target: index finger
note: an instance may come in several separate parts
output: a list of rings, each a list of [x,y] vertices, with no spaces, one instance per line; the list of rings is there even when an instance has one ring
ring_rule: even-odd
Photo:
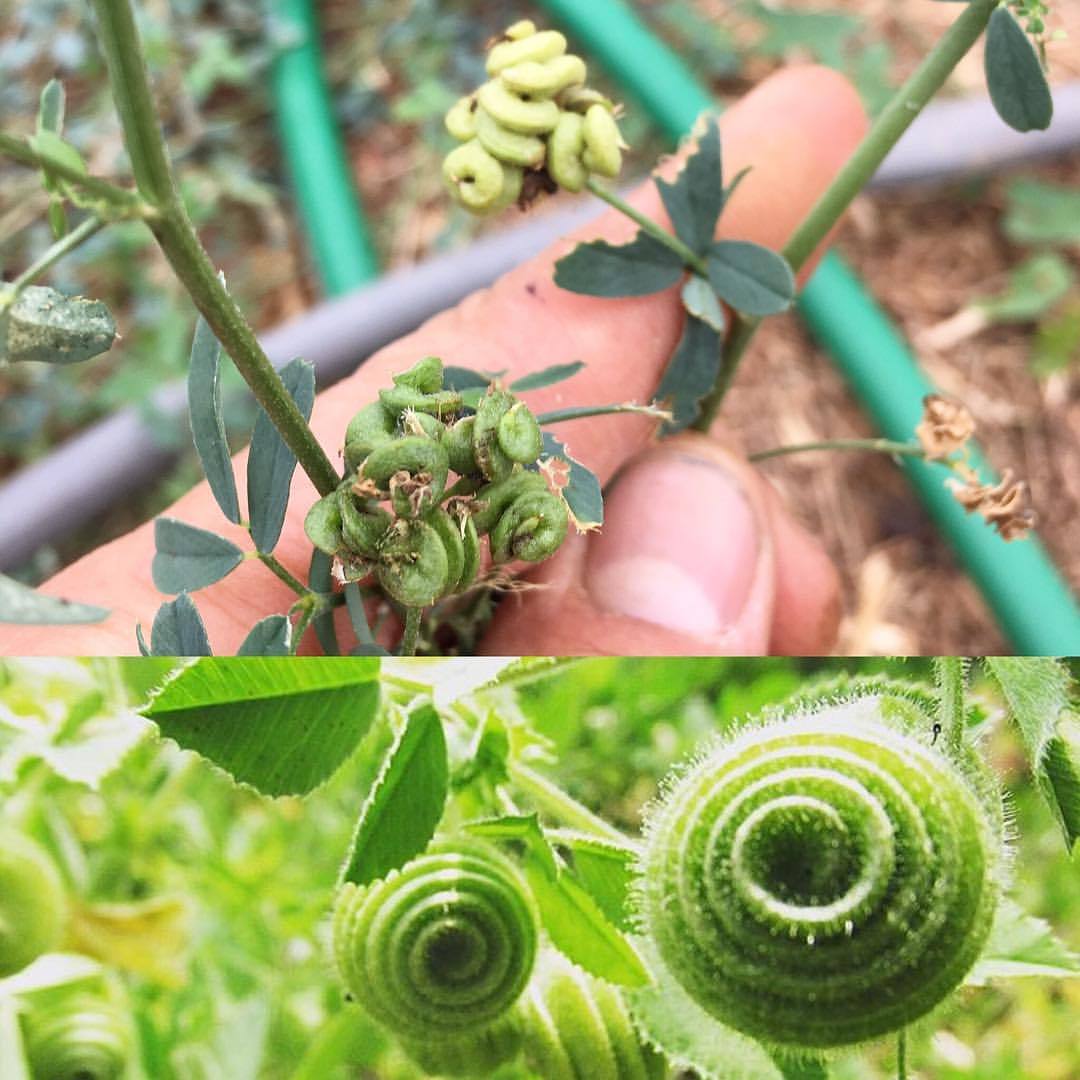
[[[554,263],[580,241],[602,237],[616,243],[630,239],[637,226],[611,211],[375,355],[358,371],[318,397],[312,418],[313,431],[331,453],[339,452],[349,419],[398,373],[425,355],[438,355],[449,364],[509,373],[511,379],[553,364],[584,360],[588,366],[572,380],[537,392],[528,399],[537,409],[650,399],[682,330],[683,314],[676,287],[647,297],[607,300],[562,291],[552,282]],[[722,235],[780,248],[855,148],[866,122],[856,93],[842,77],[825,68],[810,67],[787,70],[762,84],[720,119],[726,172],[730,176],[747,166],[754,170],[722,218]],[[105,623],[93,626],[13,628],[0,632],[0,651],[7,653],[125,653],[133,651],[135,621],[148,626],[163,598],[154,587],[149,572],[154,551],[153,526],[149,523],[94,551],[46,582],[42,591],[104,606],[113,612]],[[248,561],[222,582],[198,592],[196,599],[216,651],[234,652],[253,623],[261,616],[286,610],[294,596],[262,567]],[[640,418],[618,416],[578,422],[566,434],[571,451],[605,481],[649,439],[652,426]],[[303,577],[312,549],[303,532],[303,518],[317,494],[307,477],[297,469],[286,524],[276,554],[297,575]],[[250,546],[244,531],[223,521],[206,484],[200,484],[170,508],[168,514]],[[655,185],[647,182],[631,198],[638,209],[667,224]],[[245,453],[234,461],[242,488]]]

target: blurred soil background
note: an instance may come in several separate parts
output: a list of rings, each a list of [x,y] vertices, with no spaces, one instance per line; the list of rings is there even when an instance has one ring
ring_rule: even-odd
[[[1080,550],[1073,527],[1080,505],[1080,147],[1075,156],[983,181],[861,197],[839,246],[912,340],[934,383],[969,406],[991,461],[1029,481],[1046,543],[1074,589],[1080,589]],[[248,0],[141,0],[142,27],[172,149],[190,208],[208,248],[258,329],[266,329],[314,305],[319,295],[275,138],[268,72],[282,29]],[[483,43],[511,18],[540,14],[523,5],[457,0],[324,0],[319,7],[335,106],[383,264],[390,269],[465,244],[482,230],[514,223],[514,216],[480,224],[450,204],[441,191],[439,160],[449,146],[441,115],[458,96],[481,80]],[[805,524],[823,539],[842,571],[847,611],[841,650],[848,652],[995,653],[1006,648],[985,607],[892,463],[865,455],[817,454],[773,461],[763,466]],[[0,371],[0,480],[117,407],[145,404],[152,388],[183,375],[194,321],[191,306],[138,225],[110,228],[52,272],[51,284],[108,301],[122,334],[110,355],[70,369],[33,365]],[[855,81],[873,113],[956,15],[956,6],[925,0],[636,0],[642,16],[725,100],[736,98],[782,64],[812,60],[839,68]],[[83,3],[67,0],[0,0],[0,121],[6,129],[30,131],[40,88],[55,74],[69,93],[67,135],[100,174],[124,175],[122,143]],[[870,423],[793,316],[770,322],[728,400],[727,423],[747,451],[808,439],[870,434]],[[161,509],[199,479],[198,464],[189,452],[154,490],[38,555],[16,575],[31,583]],[[0,161],[0,274],[13,277],[50,243],[38,178]],[[1050,24],[1049,58],[1055,83],[1080,78],[1080,4],[1058,0]],[[634,168],[644,173],[664,148],[658,134],[632,109],[626,125]],[[981,63],[975,55],[956,73],[950,92],[982,93]],[[962,331],[972,305],[980,305],[982,329]],[[186,434],[161,424],[162,437],[186,444]]]

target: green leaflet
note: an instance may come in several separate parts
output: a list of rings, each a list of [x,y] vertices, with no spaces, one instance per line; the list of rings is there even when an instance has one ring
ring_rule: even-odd
[[[105,609],[43,594],[7,576],[0,574],[0,623],[31,625],[98,623],[108,617],[109,612]]]
[[[726,330],[727,319],[722,306],[709,282],[694,273],[689,276],[682,289],[681,298],[685,310],[692,316],[706,323],[719,334],[723,334]]]
[[[147,650],[140,625],[136,629],[140,651],[143,655],[164,656],[211,656],[211,650],[205,626],[195,604],[186,592],[181,592],[175,600],[167,602],[159,608],[153,623],[150,648]]]
[[[1013,658],[1000,657],[985,659],[986,667],[1001,689],[1011,714],[1020,729],[1030,768],[1037,784],[1063,831],[1067,846],[1072,850],[1080,838],[1080,720],[1071,708],[1071,687],[1068,674],[1061,662],[1048,658]]]
[[[1036,321],[1068,295],[1076,281],[1076,274],[1069,262],[1056,252],[1041,252],[1030,257],[1009,272],[1008,281],[1005,291],[997,296],[976,299],[973,304],[993,322],[1002,323],[1022,323]]]
[[[291,633],[291,623],[285,615],[273,615],[260,620],[248,634],[238,650],[237,656],[288,656]]]
[[[560,832],[550,836],[551,841],[569,849],[572,855],[573,872],[609,920],[622,931],[629,932],[632,927],[629,901],[631,880],[637,854],[631,847],[624,847],[584,833]]]
[[[382,768],[361,810],[348,861],[343,871],[342,881],[365,885],[400,867],[424,850],[434,834],[444,809],[448,787],[447,749],[440,716],[431,705],[424,705],[410,713],[400,734],[384,760]]]
[[[700,402],[716,382],[721,362],[722,339],[710,325],[688,314],[682,338],[657,388],[656,399],[669,404],[674,418],[664,429],[671,432],[683,430],[696,420]]]
[[[256,420],[247,465],[247,494],[252,536],[259,552],[271,552],[277,543],[284,523],[292,478],[297,461],[264,410],[260,410]],[[315,397],[315,374],[311,364],[299,358],[290,362],[279,374],[305,420],[310,419]]]
[[[238,524],[240,516],[236,485],[224,422],[220,376],[221,347],[206,321],[200,316],[197,321],[190,354],[187,390],[190,422],[194,443],[214,498],[227,519]]]
[[[513,393],[518,394],[546,387],[568,379],[575,375],[585,367],[585,363],[581,361],[574,361],[568,363],[551,365],[520,378],[511,383],[509,388]]]
[[[666,210],[678,237],[699,255],[704,255],[713,241],[717,224],[727,197],[723,184],[721,142],[717,119],[710,115],[696,150],[687,160],[673,183],[657,178],[655,182]]]
[[[639,232],[632,242],[617,247],[602,240],[580,244],[569,254],[556,263],[554,279],[557,285],[574,293],[607,298],[648,295],[665,289],[676,283],[686,271],[682,259],[663,244],[644,232]]]
[[[1008,205],[1003,227],[1008,238],[1018,244],[1050,244],[1068,246],[1080,243],[1080,190],[1029,178],[1018,178],[1009,184],[1006,190]]]
[[[599,527],[603,522],[603,503],[602,490],[598,479],[594,473],[571,456],[565,445],[548,432],[543,432],[543,453],[546,458],[559,458],[569,465],[568,482],[561,492],[577,525],[584,529]]]
[[[240,781],[269,796],[307,794],[330,777],[354,749],[373,723],[379,703],[378,659],[357,659],[345,665],[326,658],[310,659],[301,664],[288,659],[225,659],[191,665],[169,680],[142,711],[168,737],[184,748],[196,751]]]
[[[109,349],[115,338],[115,323],[105,304],[100,301],[66,296],[47,286],[26,286],[18,294],[11,306],[5,310],[6,302],[0,289],[0,361],[17,362],[36,362],[65,365],[83,362]]]
[[[796,286],[793,272],[783,256],[763,246],[743,241],[719,241],[711,246],[707,259],[710,283],[719,298],[741,313],[755,317],[761,317],[786,311],[794,302]]]
[[[1004,898],[999,905],[988,942],[980,958],[966,980],[967,985],[981,986],[993,979],[1035,976],[1060,978],[1080,976],[1080,957],[1067,948],[1054,934],[1048,923],[1026,912],[1013,900]]]
[[[1017,131],[1045,130],[1050,125],[1053,115],[1053,100],[1038,53],[1024,30],[1006,6],[999,6],[991,17],[987,32],[985,54],[985,71],[991,99],[997,112],[1006,123]]]
[[[224,578],[244,560],[244,552],[230,541],[216,534],[168,517],[155,518],[154,529],[156,551],[152,564],[152,575],[155,586],[163,593],[174,594],[197,591]]]

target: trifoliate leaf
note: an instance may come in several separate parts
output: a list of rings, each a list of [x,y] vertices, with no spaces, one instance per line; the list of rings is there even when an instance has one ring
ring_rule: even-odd
[[[697,417],[701,400],[714,385],[720,371],[722,343],[721,336],[704,321],[688,315],[682,338],[663,375],[657,390],[657,399],[670,407],[674,419],[665,428],[669,431],[679,431],[689,426]]]
[[[1053,116],[1053,99],[1039,55],[1025,31],[1007,7],[999,6],[994,11],[988,26],[985,50],[985,71],[991,99],[997,112],[1008,125],[1018,131],[1044,130],[1049,127]]]
[[[694,153],[690,156],[674,181],[670,182],[657,178],[655,182],[673,226],[680,239],[700,255],[704,255],[713,241],[718,221],[725,203],[726,195],[723,182],[721,144],[718,122],[715,117],[709,117],[703,134]]]
[[[356,748],[376,717],[379,699],[378,659],[353,659],[346,663],[324,658],[310,658],[301,663],[289,659],[225,658],[187,666],[168,682],[141,712],[157,724],[162,734],[185,748],[199,753],[240,781],[267,795],[306,794],[329,778]]]
[[[292,478],[297,462],[295,457],[266,413],[261,409],[256,420],[247,463],[248,503],[252,537],[259,551],[269,553],[276,546],[284,523]],[[315,374],[312,364],[298,358],[290,362],[279,374],[305,420],[310,419],[315,397]]]
[[[160,607],[154,619],[151,637],[150,656],[211,656],[211,650],[205,626],[193,601],[187,593],[181,593],[175,600],[167,602]],[[140,640],[140,650],[146,643]],[[141,639],[141,628],[136,629]]]
[[[763,246],[743,241],[720,241],[712,245],[707,258],[710,282],[718,297],[740,313],[755,317],[762,317],[788,310],[794,301],[796,290],[794,274],[783,256]]]
[[[224,420],[220,375],[221,346],[206,321],[200,316],[197,322],[191,349],[187,385],[189,416],[194,444],[213,495],[226,518],[235,524],[241,521],[235,480]]]
[[[3,312],[3,298],[0,294],[0,359],[13,363],[30,361],[66,365],[82,362],[108,350],[112,346],[116,332],[115,323],[104,302],[78,297],[68,297],[46,286],[27,286],[21,290],[9,308]]]
[[[604,241],[596,241],[580,244],[569,254],[556,263],[555,282],[564,289],[581,294],[609,298],[648,295],[665,289],[676,283],[686,270],[682,259],[663,244],[646,233],[640,231],[634,240],[627,244],[616,246]]]
[[[427,847],[443,814],[448,788],[447,747],[440,716],[432,706],[424,705],[409,714],[404,727],[388,754],[360,814],[342,881],[364,885],[403,865]]]
[[[156,552],[152,562],[152,577],[156,588],[163,593],[172,594],[195,591],[221,580],[244,560],[244,552],[230,541],[211,532],[171,518],[160,517],[155,519],[154,530]]]
[[[75,624],[98,623],[108,617],[108,611],[98,607],[77,603],[61,598],[45,595],[4,575],[0,575],[0,622],[28,625]]]

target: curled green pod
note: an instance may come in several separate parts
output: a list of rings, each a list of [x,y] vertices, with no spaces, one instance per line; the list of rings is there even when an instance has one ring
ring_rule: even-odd
[[[518,401],[499,419],[496,431],[499,447],[512,461],[523,464],[532,464],[539,458],[543,448],[542,433],[539,424],[534,415],[523,402]]]
[[[408,1043],[434,1044],[476,1035],[512,1013],[532,974],[538,944],[538,920],[533,900],[515,866],[489,846],[467,841],[440,842],[399,870],[366,887],[344,884],[336,901],[333,919],[333,951],[340,977],[359,1005],[381,1024]]]
[[[436,441],[442,441],[447,425],[432,414],[408,410],[403,414],[402,421],[403,434],[410,435],[420,435]]]
[[[345,444],[345,458],[348,471],[355,471],[367,456],[377,447],[391,441],[396,435],[396,420],[394,415],[385,408],[379,400],[369,404],[360,410],[351,420],[346,431]]]
[[[56,867],[44,849],[24,834],[6,826],[0,826],[0,978],[14,974],[57,946],[62,935],[67,913],[64,887]]]
[[[523,191],[524,185],[525,170],[519,166],[504,161],[503,165],[504,185],[502,194],[491,209],[492,214],[500,212],[519,202]]]
[[[419,514],[439,502],[445,489],[449,466],[447,453],[440,443],[423,436],[404,436],[373,451],[364,462],[361,471],[362,475],[376,484],[379,489],[395,495],[400,491],[404,497],[415,496],[415,506],[410,506],[407,501],[401,508],[395,498],[395,509],[407,516]],[[390,483],[401,473],[406,473],[418,483],[409,491]]]
[[[445,125],[448,132],[452,137],[461,142],[467,142],[476,136],[476,120],[475,116],[476,100],[472,94],[461,98],[447,113],[445,117]]]
[[[481,107],[476,110],[475,119],[476,137],[484,148],[502,162],[524,167],[535,168],[543,164],[546,152],[545,141],[537,136],[522,134],[504,127],[495,120],[485,108]]]
[[[342,529],[342,519],[338,493],[335,491],[317,501],[308,511],[305,518],[304,527],[307,537],[316,548],[328,555],[335,556],[344,545]]]
[[[378,391],[380,402],[386,411],[399,418],[407,411],[431,415],[437,418],[448,418],[456,414],[462,407],[461,395],[453,391],[425,392],[405,384]]]
[[[475,523],[470,515],[464,518],[462,534],[463,548],[463,565],[457,586],[457,592],[463,592],[470,588],[475,581],[479,572],[481,559],[481,544]]]
[[[518,559],[535,562],[544,560],[554,554],[565,539],[569,523],[569,515],[565,500],[546,489],[528,494],[514,500],[506,509],[490,531],[489,544],[493,560],[498,563]]]
[[[446,429],[442,439],[442,444],[447,452],[450,468],[460,476],[468,476],[480,470],[476,458],[474,444],[475,416],[469,416],[461,419]]]
[[[616,121],[611,111],[603,105],[597,104],[589,107],[584,118],[583,132],[585,147],[583,154],[583,162],[590,171],[611,178],[618,176],[622,166],[622,150],[623,142]]]
[[[490,81],[482,86],[477,92],[479,104],[503,127],[526,135],[545,135],[554,129],[559,117],[559,108],[554,101],[548,99],[530,100],[512,91],[500,81]]]
[[[515,40],[503,41],[497,44],[489,51],[486,63],[488,73],[493,76],[499,75],[503,70],[529,61],[542,62],[550,60],[565,53],[567,48],[567,38],[558,31],[546,30],[524,35]]]
[[[473,517],[478,532],[482,535],[491,531],[497,523],[499,519],[516,499],[548,491],[547,481],[538,472],[518,470],[502,480],[486,485],[477,494],[477,508]]]
[[[438,357],[429,355],[423,358],[406,371],[392,377],[394,385],[400,387],[409,387],[425,394],[435,394],[443,389],[444,379],[444,366],[442,360]]]
[[[116,1004],[103,998],[76,994],[30,1011],[24,1018],[27,1057],[34,1080],[117,1080],[125,1074],[132,1051],[129,1019]]]
[[[438,535],[443,544],[447,559],[447,578],[444,592],[447,596],[458,590],[465,564],[464,542],[461,527],[444,509],[438,508],[426,518],[427,522]]]
[[[503,37],[509,41],[516,41],[537,33],[537,25],[531,20],[525,18],[514,23],[504,31]]]
[[[379,584],[389,597],[406,607],[426,607],[435,603],[446,591],[449,572],[449,564],[446,549],[439,534],[426,521],[404,519],[397,521],[384,539],[380,551],[376,572]]]
[[[504,186],[504,171],[499,161],[474,139],[456,148],[443,160],[443,177],[448,187],[455,197],[465,208],[477,213],[488,212],[497,205],[503,194]]]
[[[658,1080],[667,1074],[664,1058],[640,1041],[625,1002],[616,987],[587,975],[554,949],[542,951],[536,973],[523,1000],[524,1056],[529,1067],[545,1080]]]
[[[576,193],[584,190],[588,177],[588,171],[582,159],[585,146],[584,139],[584,118],[576,112],[562,112],[554,131],[549,138],[546,167],[553,180],[565,190]]]
[[[473,434],[475,457],[485,479],[495,481],[506,478],[513,469],[514,462],[505,452],[499,443],[498,436],[499,423],[518,400],[510,392],[492,387],[477,405]]]
[[[351,552],[372,560],[377,556],[393,522],[391,514],[379,506],[375,500],[359,499],[348,491],[339,490],[338,497],[341,524],[340,531],[344,546]]]
[[[506,86],[517,94],[541,97],[553,97],[571,86],[583,84],[588,76],[585,61],[576,55],[566,54],[546,62],[528,61],[504,69],[499,77]]]
[[[746,729],[716,747],[678,781],[650,816],[637,888],[643,927],[655,942],[666,966],[701,1006],[724,1023],[777,1047],[819,1049],[855,1044],[903,1028],[928,1013],[964,980],[987,940],[1000,888],[1000,810],[988,772],[970,748],[954,759],[949,748],[930,745],[931,718],[906,699],[867,692],[851,700],[804,707],[789,717]]]
[[[474,1032],[423,1040],[402,1039],[402,1046],[413,1060],[427,1073],[436,1076],[486,1077],[491,1075],[502,1065],[519,1056],[522,1040],[522,1029],[520,1017],[515,1011]]]
[[[593,105],[600,105],[614,114],[615,104],[612,100],[593,88],[582,86],[571,86],[557,96],[560,108],[577,113],[583,116]]]

